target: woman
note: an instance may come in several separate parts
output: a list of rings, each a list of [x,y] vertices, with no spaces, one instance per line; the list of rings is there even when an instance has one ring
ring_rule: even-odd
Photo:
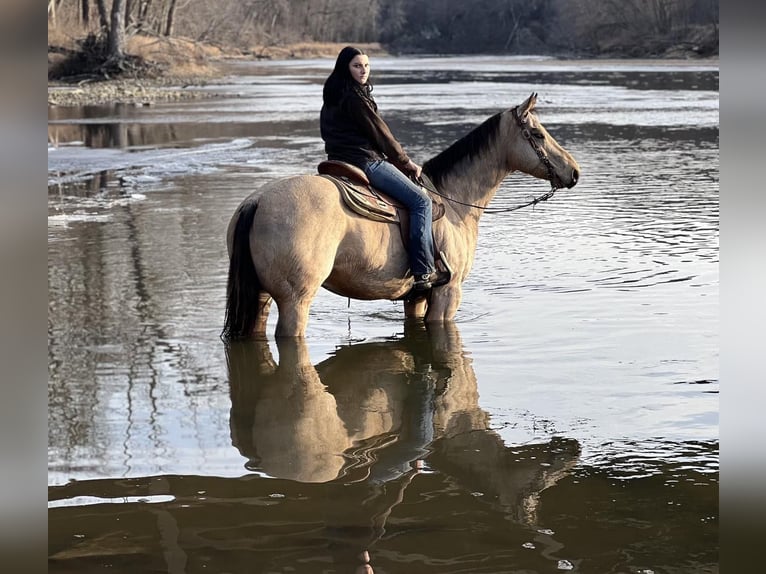
[[[373,87],[369,80],[370,68],[368,56],[358,48],[346,46],[339,53],[333,70],[324,83],[322,107],[320,117],[320,129],[328,159],[346,162],[356,166],[364,171],[372,185],[402,203],[408,210],[410,218],[409,235],[409,258],[411,271],[415,279],[412,291],[423,292],[449,281],[449,274],[435,269],[432,230],[432,202],[427,193],[409,177],[419,179],[422,168],[410,159],[379,114],[372,95]]]

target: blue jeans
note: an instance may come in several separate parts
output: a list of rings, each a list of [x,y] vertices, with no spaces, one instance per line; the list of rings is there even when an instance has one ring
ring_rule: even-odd
[[[411,272],[415,277],[435,271],[432,229],[432,201],[426,191],[412,181],[390,162],[383,160],[368,162],[363,169],[373,186],[401,203],[407,208],[409,215],[409,240],[408,253]]]

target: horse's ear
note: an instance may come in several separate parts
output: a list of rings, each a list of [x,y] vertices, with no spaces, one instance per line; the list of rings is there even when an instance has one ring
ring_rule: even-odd
[[[535,107],[537,99],[537,93],[533,92],[519,107],[519,114],[522,118],[528,113],[532,111]]]

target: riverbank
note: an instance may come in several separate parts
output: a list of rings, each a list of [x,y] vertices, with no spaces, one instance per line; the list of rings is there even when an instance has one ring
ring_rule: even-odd
[[[247,50],[223,49],[177,38],[159,38],[134,36],[127,52],[148,61],[158,73],[135,77],[107,78],[76,72],[70,61],[77,56],[76,45],[63,46],[49,41],[48,52],[48,106],[76,106],[120,103],[139,106],[162,102],[218,97],[218,93],[211,88],[224,77],[225,64],[232,61],[319,58],[334,58],[346,43],[300,43],[277,46],[257,46]],[[388,55],[378,43],[358,45],[372,56]]]
[[[115,104],[126,104],[140,106],[163,102],[216,97],[216,92],[201,89],[215,82],[215,78],[168,77],[157,79],[123,79],[71,84],[56,82],[48,82],[48,106],[73,106]]]

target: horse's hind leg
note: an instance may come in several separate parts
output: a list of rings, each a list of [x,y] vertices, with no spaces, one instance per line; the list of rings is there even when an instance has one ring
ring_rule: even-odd
[[[266,330],[272,299],[268,293],[262,292],[259,295],[258,310],[253,332],[253,336],[257,338],[266,338]]]
[[[310,306],[326,276],[330,273],[332,262],[326,264],[326,270],[309,269],[305,266],[293,268],[293,273],[280,282],[279,288],[271,293],[278,307],[278,317],[275,334],[276,337],[304,337],[308,323]]]
[[[309,298],[303,298],[296,300],[282,300],[276,299],[278,310],[278,319],[275,334],[276,337],[304,337],[308,322],[310,305],[313,297]]]

